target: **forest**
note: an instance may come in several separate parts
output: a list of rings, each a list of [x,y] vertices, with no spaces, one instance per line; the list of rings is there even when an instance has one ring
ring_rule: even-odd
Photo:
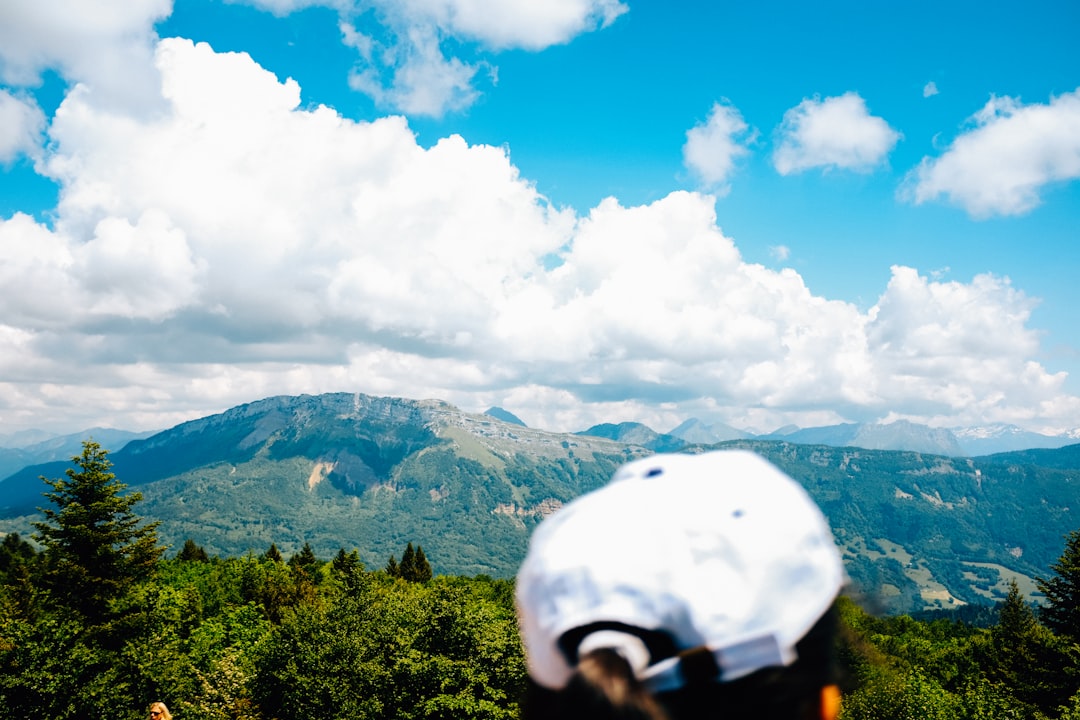
[[[158,523],[145,521],[136,511],[142,498],[112,473],[106,450],[89,440],[64,477],[44,481],[46,503],[31,539],[11,532],[0,541],[0,719],[143,718],[151,701],[165,702],[178,720],[326,720],[344,715],[362,719],[516,718],[527,675],[513,608],[513,581],[485,576],[434,575],[422,547],[407,544],[399,558],[365,558],[342,547],[333,558],[318,558],[308,545],[286,559],[273,544],[260,554],[215,558],[190,539],[175,552],[158,542]],[[921,615],[874,616],[846,596],[838,600],[843,630],[837,649],[843,675],[843,720],[998,720],[1016,718],[1080,720],[1080,529],[1064,536],[1061,556],[1038,583],[1045,601],[1029,606],[1014,583],[1002,604]]]

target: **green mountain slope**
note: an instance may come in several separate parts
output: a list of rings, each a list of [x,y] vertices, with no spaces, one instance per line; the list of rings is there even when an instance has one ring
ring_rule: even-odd
[[[511,577],[524,554],[530,532],[544,516],[571,499],[606,482],[622,462],[654,452],[641,444],[587,435],[552,433],[461,411],[446,403],[344,394],[270,398],[172,428],[110,454],[118,478],[145,494],[139,513],[162,522],[158,535],[176,549],[189,537],[213,554],[262,553],[273,541],[287,556],[309,543],[318,555],[328,559],[340,548],[357,548],[368,567],[380,567],[409,542],[421,545],[437,573]],[[1027,592],[1060,554],[1064,535],[1079,526],[1080,471],[1050,457],[1045,466],[894,451],[879,451],[746,439],[684,449],[745,447],[764,455],[804,484],[825,511],[845,552],[850,576],[867,603],[895,612],[967,602],[989,602],[1004,596],[1008,579],[1015,578]],[[30,467],[0,483],[0,495],[7,507],[0,531],[31,532],[29,509],[42,504],[40,475],[60,476],[64,464]]]

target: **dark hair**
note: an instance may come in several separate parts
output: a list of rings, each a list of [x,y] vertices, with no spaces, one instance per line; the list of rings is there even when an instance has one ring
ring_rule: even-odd
[[[649,693],[635,676],[630,664],[614,649],[600,648],[589,652],[581,657],[567,685],[560,691],[549,690],[530,681],[523,709],[524,720],[664,720],[668,717],[655,697]]]
[[[530,681],[523,705],[523,720],[695,720],[711,717],[730,719],[753,718],[757,720],[799,720],[820,718],[821,689],[838,681],[835,645],[838,631],[838,615],[834,604],[796,645],[797,659],[791,666],[765,668],[740,679],[728,682],[701,681],[688,684],[674,691],[651,695],[636,678],[628,662],[612,649],[597,649],[581,657],[568,684],[561,690],[546,689]]]

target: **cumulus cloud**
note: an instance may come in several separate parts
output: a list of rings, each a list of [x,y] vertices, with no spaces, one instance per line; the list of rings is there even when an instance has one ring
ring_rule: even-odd
[[[376,48],[377,42],[347,23],[341,25],[345,43],[358,49],[365,61],[351,71],[348,80],[351,88],[372,97],[379,106],[396,109],[413,116],[420,115],[438,117],[449,111],[457,111],[469,107],[480,94],[472,83],[480,67],[453,57],[447,58],[442,51],[438,33],[433,26],[413,26],[407,35],[407,41],[396,40],[390,47]]]
[[[699,178],[706,188],[722,195],[730,190],[729,180],[735,170],[738,159],[749,152],[747,144],[754,142],[757,132],[750,130],[737,108],[728,103],[715,103],[706,121],[687,131],[687,140],[683,148],[684,165]]]
[[[969,283],[932,281],[908,267],[894,267],[889,285],[869,315],[867,337],[881,376],[889,378],[889,384],[879,386],[882,398],[898,413],[949,416],[959,412],[996,421],[1014,417],[1018,406],[1047,401],[1059,394],[1065,373],[1050,374],[1030,360],[1040,346],[1037,333],[1026,326],[1036,302],[1011,286],[1008,280],[991,275],[978,275]]]
[[[477,75],[495,73],[488,60],[449,55],[445,48],[451,40],[460,52],[463,43],[477,45],[482,53],[516,49],[536,51],[567,42],[583,33],[607,27],[629,9],[621,0],[412,0],[374,0],[365,3],[354,0],[246,0],[250,4],[280,15],[315,5],[337,9],[344,43],[358,51],[359,61],[348,78],[351,87],[372,97],[380,107],[417,116],[438,116],[469,107],[480,94],[476,86]],[[370,11],[378,18],[378,26],[367,25],[368,31],[360,30],[359,19]]]
[[[950,203],[963,208],[973,217],[984,218],[996,215],[1021,215],[1040,205],[1040,194],[1047,185],[1080,178],[1080,89],[1052,98],[1049,103],[1025,105],[1011,97],[992,97],[985,106],[970,119],[971,127],[957,137],[941,156],[934,158],[927,157],[909,173],[901,190],[901,197],[918,204],[943,197]]]
[[[823,99],[807,99],[785,113],[783,122],[777,132],[777,145],[773,155],[774,166],[782,176],[818,167],[844,169],[867,172],[882,164],[901,136],[882,118],[870,115],[865,102],[857,93],[849,92],[843,95]]]
[[[45,126],[45,115],[32,99],[20,98],[0,89],[0,165],[11,162],[21,155],[32,157],[38,157]]]
[[[172,0],[126,0],[122,2],[87,2],[83,0],[35,0],[31,2],[0,2],[0,81],[12,86],[23,87],[38,85],[42,71],[57,69],[72,83],[82,83],[98,95],[101,102],[128,112],[136,112],[153,105],[152,100],[158,95],[156,74],[150,61],[156,36],[152,25],[172,13]]]
[[[326,107],[302,108],[297,83],[279,80],[244,54],[215,53],[208,45],[170,38],[156,47],[163,111],[151,116],[118,114],[87,88],[73,88],[55,115],[43,167],[61,184],[61,199],[50,227],[21,214],[0,221],[0,413],[7,428],[46,426],[72,431],[96,425],[155,429],[273,394],[354,390],[377,394],[442,398],[471,410],[502,404],[539,427],[570,431],[618,418],[635,418],[663,430],[692,415],[770,426],[873,419],[896,409],[911,418],[960,423],[1025,415],[1034,421],[1056,422],[1077,412],[1075,400],[1061,394],[1062,377],[1032,361],[1039,343],[1027,325],[1033,302],[1002,279],[983,275],[967,283],[929,280],[910,268],[897,268],[876,306],[868,311],[814,294],[796,271],[748,263],[718,225],[712,196],[678,191],[650,204],[627,207],[610,198],[582,216],[552,208],[512,163],[505,149],[471,144],[456,135],[422,148],[401,116],[357,123]]]
[[[932,97],[939,94],[939,89],[934,81],[929,81],[924,87],[922,93],[924,98]]]

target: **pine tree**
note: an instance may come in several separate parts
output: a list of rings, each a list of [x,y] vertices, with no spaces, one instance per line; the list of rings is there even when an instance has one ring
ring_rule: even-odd
[[[433,575],[432,569],[423,551],[422,547],[418,545],[416,551],[414,563],[413,581],[421,583],[431,580]]]
[[[1050,565],[1056,576],[1048,579],[1037,578],[1037,587],[1046,597],[1046,603],[1040,608],[1040,618],[1054,633],[1080,643],[1080,529],[1067,534],[1065,549],[1057,562]]]
[[[411,542],[409,542],[400,562],[399,569],[399,576],[408,581],[412,581],[415,573],[415,550]]]
[[[347,593],[355,595],[364,586],[364,566],[356,549],[346,553],[345,548],[341,548],[331,564],[332,574],[341,584]]]
[[[1038,622],[1034,610],[1024,599],[1015,580],[1010,580],[1007,597],[1000,607],[998,624],[989,630],[993,652],[986,665],[987,674],[993,680],[1009,688],[1014,697],[1045,714],[1067,701],[1074,690],[1074,683],[1070,682],[1063,670],[1069,664],[1062,643],[1049,629]]]
[[[196,544],[193,540],[189,538],[185,542],[181,550],[177,555],[176,559],[181,561],[194,562],[209,562],[209,557],[204,548]]]
[[[398,569],[398,576],[410,582],[421,583],[428,581],[433,577],[431,567],[419,545],[415,549],[410,541],[407,546]]]
[[[36,555],[35,549],[16,532],[5,534],[3,541],[0,544],[0,584],[7,575],[13,572],[18,568],[32,562]]]
[[[140,492],[124,493],[127,486],[111,474],[107,452],[98,443],[88,440],[83,443],[83,453],[71,459],[76,467],[66,470],[66,478],[42,479],[51,489],[43,494],[55,507],[41,508],[46,521],[33,523],[37,531],[35,538],[43,547],[44,569],[43,584],[53,597],[68,609],[79,613],[92,625],[107,620],[112,602],[120,598],[138,581],[152,574],[163,551],[157,544],[157,522],[144,524],[132,509],[143,498]]]
[[[313,582],[318,582],[319,578],[319,570],[321,563],[315,555],[309,543],[305,542],[301,551],[293,555],[288,562],[290,568],[301,573]]]
[[[275,543],[272,542],[270,546],[262,557],[267,560],[274,562],[280,563],[284,562],[283,558]]]

